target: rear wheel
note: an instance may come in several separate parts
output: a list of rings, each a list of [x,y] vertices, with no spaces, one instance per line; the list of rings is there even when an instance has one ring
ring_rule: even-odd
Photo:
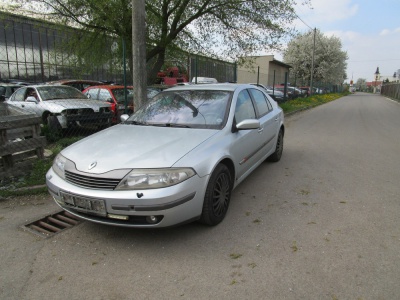
[[[275,151],[272,155],[269,156],[267,160],[273,162],[278,162],[281,158],[283,151],[283,138],[284,136],[282,128],[279,132],[276,146]]]
[[[218,165],[213,173],[207,186],[203,205],[203,209],[201,217],[200,222],[204,224],[214,226],[221,222],[224,218],[228,209],[231,195],[232,187],[232,182],[231,175],[228,168],[224,165]]]

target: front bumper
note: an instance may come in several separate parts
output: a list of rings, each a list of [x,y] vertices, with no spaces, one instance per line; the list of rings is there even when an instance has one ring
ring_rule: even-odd
[[[147,228],[164,227],[172,226],[198,219],[201,215],[205,192],[209,175],[201,178],[196,175],[181,183],[171,187],[148,190],[138,190],[122,191],[112,190],[108,191],[104,190],[86,189],[71,184],[60,178],[51,168],[46,175],[46,182],[49,192],[60,207],[74,215],[87,220],[103,224],[127,227]],[[89,202],[99,202],[104,203],[105,213],[99,213],[85,208],[72,205],[65,201],[65,195],[78,199],[85,199]]]
[[[83,114],[74,114],[58,115],[57,118],[62,128],[67,128],[73,126],[99,126],[110,125],[111,121],[114,116],[114,112],[97,112],[99,113]]]

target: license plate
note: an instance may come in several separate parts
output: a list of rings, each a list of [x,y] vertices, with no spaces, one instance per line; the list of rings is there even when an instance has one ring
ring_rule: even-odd
[[[79,211],[90,213],[98,214],[99,215],[106,216],[105,200],[104,202],[104,200],[88,198],[61,192],[61,196],[64,202],[67,206]]]

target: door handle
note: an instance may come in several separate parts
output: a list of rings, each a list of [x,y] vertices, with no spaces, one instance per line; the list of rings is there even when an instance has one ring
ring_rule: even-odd
[[[263,132],[264,128],[262,128],[262,127],[258,129],[258,132],[261,133]]]

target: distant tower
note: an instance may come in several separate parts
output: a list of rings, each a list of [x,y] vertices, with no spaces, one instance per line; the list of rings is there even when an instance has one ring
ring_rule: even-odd
[[[379,67],[377,67],[375,74],[374,72],[375,76],[375,81],[380,81],[380,76]]]
[[[375,92],[380,91],[380,76],[379,67],[377,67],[376,72],[373,74],[375,75],[374,80],[375,78],[374,85],[374,93],[377,93]]]

